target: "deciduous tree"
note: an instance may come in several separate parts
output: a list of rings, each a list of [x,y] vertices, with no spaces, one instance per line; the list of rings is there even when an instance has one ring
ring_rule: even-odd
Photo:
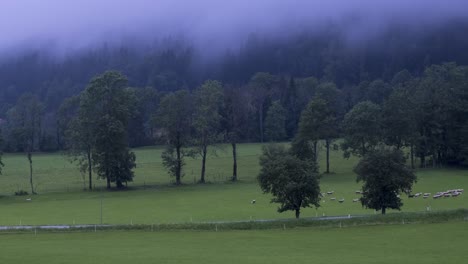
[[[226,130],[226,137],[227,141],[231,144],[232,150],[233,162],[232,181],[238,181],[237,160],[237,145],[241,138],[246,135],[248,119],[248,109],[249,105],[248,102],[247,97],[243,92],[241,88],[236,86],[228,85],[224,90],[224,107],[223,114],[224,118],[223,120],[224,126]]]
[[[354,106],[345,116],[343,123],[344,140],[341,146],[344,152],[344,156],[348,157],[352,154],[359,156],[363,156],[376,147],[382,141],[381,130],[381,108],[377,105],[368,101],[364,101]]]
[[[29,162],[30,174],[30,185],[32,194],[36,194],[33,181],[33,153],[37,148],[37,146],[41,137],[41,124],[43,115],[44,107],[43,105],[35,95],[31,94],[23,94],[18,100],[15,106],[8,111],[8,124],[10,135],[18,149],[25,152]]]
[[[206,159],[209,151],[208,146],[221,142],[221,124],[222,118],[221,113],[223,106],[223,88],[221,83],[217,81],[208,80],[199,88],[195,91],[194,98],[194,110],[193,125],[195,132],[194,140],[196,148],[196,153],[200,155],[202,159],[201,174],[199,182],[201,183],[205,183],[206,166]]]
[[[264,142],[264,112],[267,105],[266,103],[270,93],[275,83],[275,76],[265,72],[259,72],[254,75],[251,79],[249,83],[250,91],[253,98],[258,115],[259,134],[260,142]]]
[[[264,193],[270,193],[273,197],[271,202],[280,204],[278,208],[279,213],[291,210],[295,212],[295,217],[299,218],[301,208],[312,207],[310,206],[320,207],[320,190],[316,163],[312,160],[303,160],[292,154],[283,145],[271,145],[264,147],[260,159],[261,170],[258,176],[258,180],[261,188]]]
[[[77,121],[77,127],[82,133],[83,139],[88,141],[86,148],[92,146],[92,156],[95,168],[99,176],[107,181],[107,188],[111,188],[111,182],[115,183],[118,188],[122,188],[123,184],[133,180],[134,174],[132,169],[136,166],[134,153],[129,150],[128,143],[128,135],[127,131],[129,119],[133,112],[132,106],[135,99],[132,92],[127,89],[127,81],[126,77],[119,73],[114,71],[109,71],[93,78],[81,96],[79,118]],[[92,133],[89,138],[86,134],[90,132]]]
[[[265,135],[268,141],[280,141],[286,139],[286,111],[279,101],[274,101],[268,109],[265,121]]]
[[[406,161],[403,154],[400,150],[377,149],[369,152],[362,158],[354,170],[357,175],[357,182],[363,182],[361,202],[363,206],[377,210],[381,210],[382,214],[385,214],[387,208],[400,210],[401,206],[403,205],[402,201],[399,197],[400,193],[410,194],[413,185],[417,180],[415,174],[405,165]]]
[[[184,157],[190,154],[186,147],[188,147],[191,141],[192,113],[193,115],[192,99],[190,93],[186,90],[180,90],[176,92],[168,94],[162,98],[159,108],[155,117],[155,122],[160,129],[166,141],[167,147],[162,156],[163,160],[163,164],[169,171],[170,175],[175,177],[176,185],[180,185],[183,175]]]
[[[83,180],[85,181],[85,174],[88,173],[88,189],[92,191],[93,185],[92,173],[93,169],[92,153],[95,142],[95,134],[93,130],[93,116],[86,115],[86,108],[80,108],[80,96],[74,96],[64,100],[59,109],[57,115],[58,120],[57,120],[60,137],[63,142],[65,151],[64,152],[69,158],[70,162],[76,163],[83,176]],[[84,182],[84,188],[86,188],[86,182]]]
[[[300,119],[298,136],[306,140],[313,142],[314,148],[314,155],[317,160],[318,156],[318,151],[317,146],[319,140],[325,140],[327,149],[327,174],[329,171],[329,150],[330,144],[333,138],[336,137],[337,131],[337,123],[335,114],[329,103],[319,97],[315,97],[307,106],[303,112]]]

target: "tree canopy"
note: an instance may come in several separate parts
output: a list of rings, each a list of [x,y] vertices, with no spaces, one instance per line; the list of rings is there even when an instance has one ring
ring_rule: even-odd
[[[402,151],[379,148],[368,152],[358,163],[354,170],[357,175],[357,182],[363,182],[361,202],[364,207],[382,211],[382,215],[386,213],[387,208],[400,210],[403,204],[401,198],[399,197],[400,193],[410,194],[413,185],[417,180],[416,176],[411,169],[406,166],[406,160]]]
[[[195,91],[194,100],[194,108],[193,125],[195,133],[194,139],[194,143],[196,147],[196,151],[202,158],[202,166],[200,179],[199,183],[205,183],[206,164],[206,160],[208,153],[208,146],[222,142],[222,132],[221,123],[222,119],[221,112],[223,108],[224,99],[223,98],[223,88],[221,83],[217,81],[208,80],[199,88]]]
[[[295,212],[296,219],[300,217],[300,209],[313,206],[320,207],[320,190],[316,163],[312,160],[303,160],[297,157],[281,145],[270,145],[264,147],[260,159],[261,170],[258,176],[258,180],[261,188],[264,193],[271,193],[272,197],[271,202],[280,204],[278,208],[279,213],[291,210]]]
[[[286,111],[279,101],[274,101],[268,109],[265,121],[265,136],[268,141],[275,141],[273,142],[284,140],[286,137]]]
[[[114,71],[109,71],[93,78],[81,96],[79,119],[77,119],[77,128],[81,133],[82,140],[86,142],[84,147],[92,146],[92,155],[95,168],[99,176],[107,181],[107,188],[111,188],[110,183],[115,183],[118,188],[122,188],[123,184],[133,180],[134,174],[132,169],[136,166],[134,153],[129,150],[128,143],[127,125],[134,110],[132,107],[134,99],[133,94],[127,88],[127,81],[126,77],[119,73]]]
[[[342,144],[342,148],[344,152],[345,157],[349,157],[352,154],[359,156],[363,156],[374,149],[381,141],[381,108],[377,105],[368,101],[364,101],[354,106],[346,115],[343,122],[343,130],[344,140]]]
[[[155,123],[161,128],[160,132],[167,145],[166,149],[162,154],[163,164],[168,170],[171,176],[175,176],[177,186],[181,184],[181,179],[183,176],[184,157],[190,154],[186,148],[190,146],[191,138],[193,102],[189,92],[186,90],[181,90],[176,92],[168,94],[161,99],[160,106],[155,117]]]

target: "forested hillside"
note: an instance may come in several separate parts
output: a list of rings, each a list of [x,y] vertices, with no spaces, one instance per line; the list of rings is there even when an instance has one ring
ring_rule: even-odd
[[[46,50],[31,50],[3,57],[0,61],[0,115],[4,152],[25,152],[65,150],[69,147],[71,121],[78,115],[83,107],[85,88],[90,88],[92,78],[112,69],[125,82],[117,89],[125,89],[127,113],[122,122],[128,130],[119,137],[124,137],[130,147],[167,143],[176,149],[168,149],[166,162],[171,162],[177,147],[200,146],[202,156],[206,156],[208,146],[222,142],[230,142],[234,148],[237,142],[259,142],[291,140],[301,133],[301,124],[305,126],[303,136],[312,141],[326,140],[328,148],[333,147],[333,139],[344,138],[342,146],[346,153],[360,155],[380,143],[410,150],[412,162],[416,156],[422,165],[466,164],[468,152],[467,132],[468,68],[468,54],[465,49],[468,45],[468,21],[453,19],[440,25],[423,28],[396,23],[391,24],[379,33],[355,39],[347,31],[347,25],[331,23],[319,30],[303,30],[298,33],[275,36],[252,34],[236,49],[227,49],[221,54],[210,54],[209,47],[200,48],[181,38],[161,38],[151,44],[126,42],[102,44],[57,58]],[[187,141],[172,144],[167,134],[172,125],[168,120],[181,114],[168,112],[161,108],[173,108],[179,104],[185,105],[186,109],[179,109],[191,117],[184,121],[188,129],[176,133],[187,133]],[[308,113],[313,117],[332,118],[305,125]],[[218,113],[207,120],[207,113]],[[329,127],[319,127],[325,122]],[[214,93],[219,97],[209,96]]]

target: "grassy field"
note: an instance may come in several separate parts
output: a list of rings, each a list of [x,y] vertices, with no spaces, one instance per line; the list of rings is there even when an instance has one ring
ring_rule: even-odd
[[[437,263],[464,263],[468,255],[466,244],[468,237],[468,222],[452,222],[440,224],[352,227],[348,228],[300,228],[281,230],[200,232],[190,231],[179,232],[175,231],[157,232],[127,231],[76,233],[46,233],[14,235],[10,234],[0,234],[0,263],[102,263],[137,263],[141,264],[148,263],[325,263],[329,264],[340,263],[422,263],[426,264]]]
[[[0,209],[0,225],[74,224],[87,224],[100,223],[102,206],[103,223],[116,224],[137,224],[221,221],[285,218],[293,217],[292,213],[280,214],[276,212],[276,205],[269,203],[270,196],[262,194],[255,180],[259,169],[258,158],[261,151],[261,144],[244,144],[239,147],[239,183],[233,184],[228,182],[231,170],[231,158],[229,149],[218,151],[218,157],[211,157],[208,161],[207,179],[211,184],[201,185],[195,184],[199,171],[199,160],[187,160],[186,175],[183,180],[187,184],[181,187],[175,187],[170,184],[171,180],[162,166],[160,156],[161,148],[145,148],[136,150],[138,165],[134,182],[129,184],[130,189],[125,191],[82,191],[83,185],[81,177],[75,166],[71,164],[60,154],[37,154],[34,158],[35,178],[39,195],[34,196],[11,196],[13,192],[19,189],[28,190],[28,169],[26,156],[7,154],[4,158],[5,167],[4,174],[0,178]],[[359,197],[354,193],[359,187],[351,171],[357,159],[343,159],[340,152],[332,152],[332,174],[323,176],[321,183],[322,192],[335,191],[333,197],[346,199],[343,204],[331,201],[328,195],[323,201],[319,209],[304,209],[302,216],[306,217],[355,214],[374,214],[372,210],[363,209],[359,203],[352,203],[352,199]],[[419,180],[415,188],[415,192],[434,192],[450,189],[468,187],[468,176],[465,170],[438,169],[417,171]],[[405,199],[403,211],[424,211],[429,207],[433,210],[467,208],[467,199],[463,195],[457,198],[431,199]],[[98,189],[103,185],[103,181],[96,181]],[[253,199],[257,200],[256,204],[249,203]],[[324,162],[321,158],[322,169]]]

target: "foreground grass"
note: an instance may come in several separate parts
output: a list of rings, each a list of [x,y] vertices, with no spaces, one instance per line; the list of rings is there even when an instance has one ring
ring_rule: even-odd
[[[468,237],[467,222],[449,222],[451,223],[387,226],[374,226],[322,229],[304,228],[252,231],[183,231],[146,232],[142,231],[122,231],[89,233],[65,233],[11,234],[0,234],[0,263],[114,263],[283,263],[432,263],[464,263],[468,255],[466,244]]]

